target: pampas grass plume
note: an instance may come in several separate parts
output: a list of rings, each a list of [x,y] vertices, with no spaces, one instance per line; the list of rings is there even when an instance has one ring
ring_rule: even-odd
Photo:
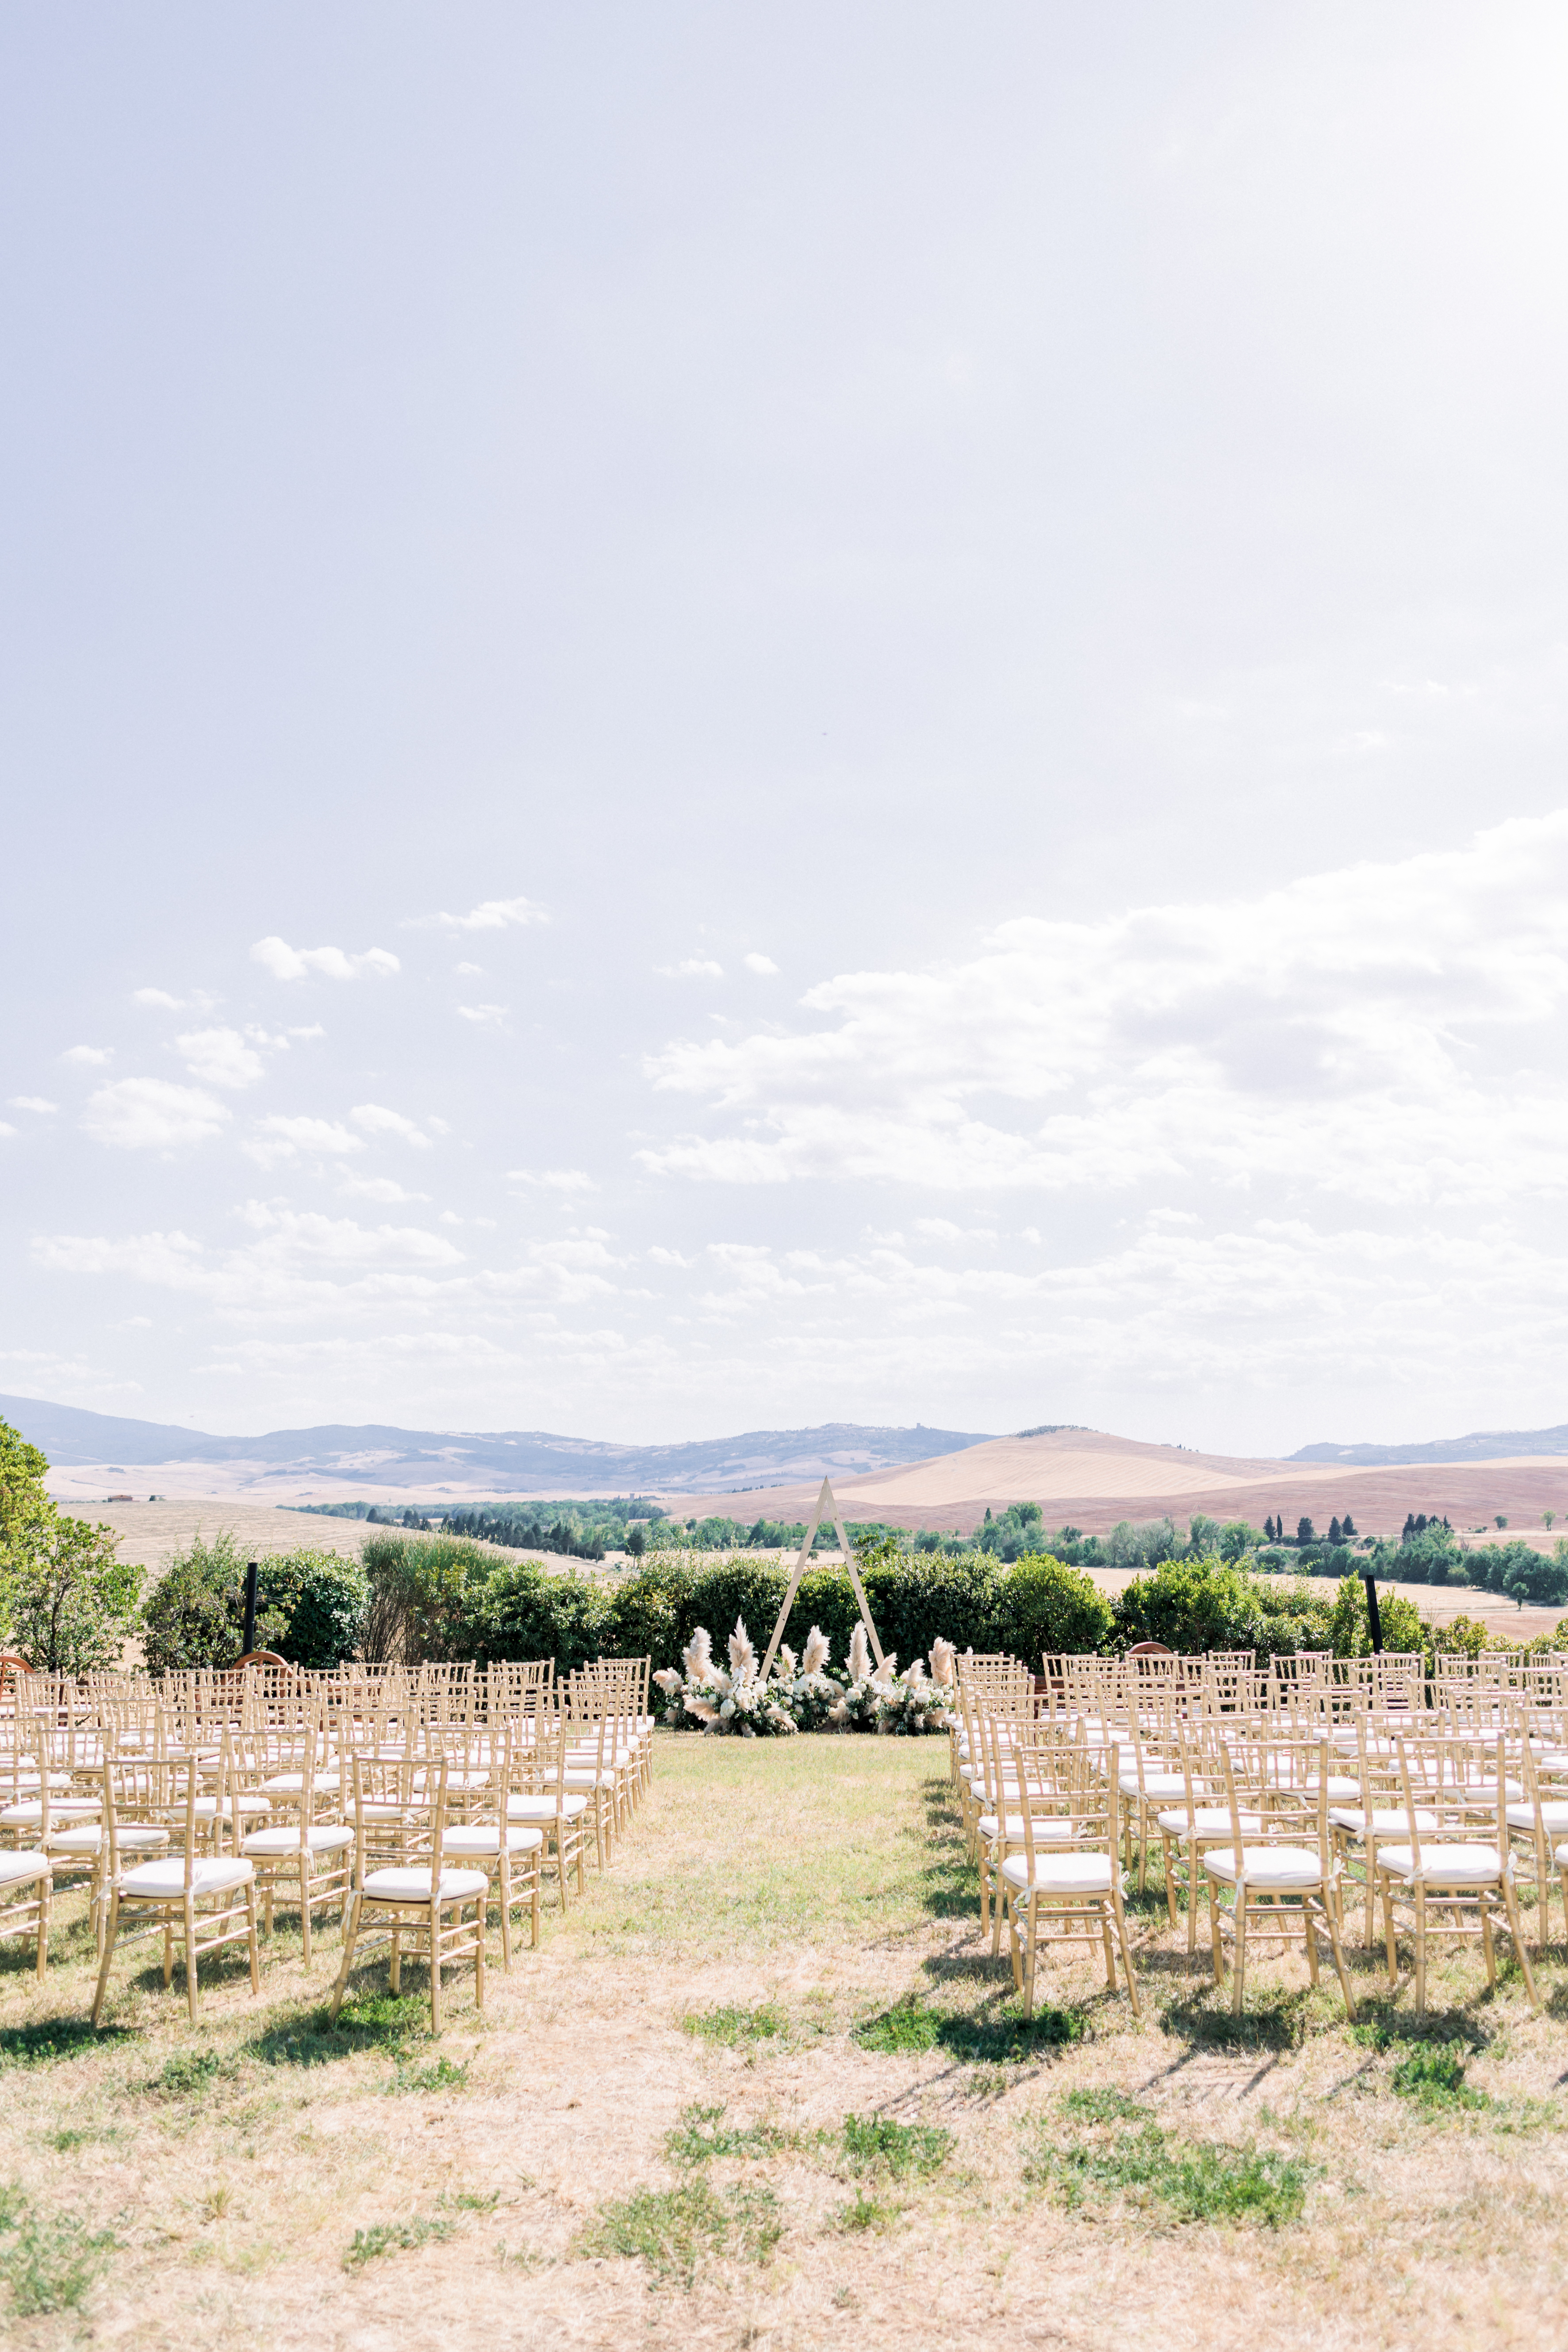
[[[807,1638],[803,1655],[802,1669],[805,1675],[815,1675],[826,1669],[830,1658],[830,1643],[827,1636],[814,1624]]]
[[[734,1631],[730,1637],[728,1645],[731,1674],[739,1679],[748,1679],[755,1675],[758,1660],[742,1618],[738,1618]]]

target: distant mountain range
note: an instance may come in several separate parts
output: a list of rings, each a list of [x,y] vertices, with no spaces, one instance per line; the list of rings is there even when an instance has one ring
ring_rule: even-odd
[[[1397,1445],[1315,1444],[1302,1448],[1289,1457],[1290,1461],[1368,1466],[1462,1463],[1520,1456],[1568,1456],[1568,1423],[1541,1430],[1478,1433],[1453,1439]]]
[[[123,1475],[132,1468],[176,1464],[247,1464],[295,1470],[360,1486],[426,1486],[435,1477],[458,1474],[500,1492],[564,1496],[582,1492],[726,1491],[920,1462],[983,1443],[988,1433],[837,1423],[802,1430],[751,1432],[731,1438],[655,1446],[630,1446],[536,1432],[413,1431],[391,1425],[323,1425],[250,1436],[226,1436],[0,1394],[0,1414],[58,1466],[102,1465],[108,1475]]]

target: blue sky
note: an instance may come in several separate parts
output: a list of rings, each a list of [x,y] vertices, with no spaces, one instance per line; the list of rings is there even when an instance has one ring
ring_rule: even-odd
[[[0,23],[0,415],[5,1028],[0,1082],[0,1387],[216,1429],[374,1418],[656,1440],[839,1417],[994,1429],[1062,1419],[1233,1451],[1563,1420],[1567,595],[1563,573],[1568,26],[1548,7],[1056,7],[13,8]]]

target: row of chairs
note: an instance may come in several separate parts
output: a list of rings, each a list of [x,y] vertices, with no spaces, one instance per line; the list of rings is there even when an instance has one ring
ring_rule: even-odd
[[[196,2017],[200,1958],[237,1940],[248,1944],[253,1990],[258,1986],[258,1933],[270,1935],[278,1908],[297,1908],[308,1967],[319,1914],[341,1910],[344,1943],[333,2014],[357,1958],[387,1942],[395,1988],[410,1952],[429,1959],[433,2023],[440,2025],[443,1972],[471,1958],[481,2004],[489,1916],[499,1910],[502,1964],[511,1966],[515,1914],[525,1914],[537,1946],[542,1887],[552,1878],[562,1908],[584,1889],[587,1856],[607,1868],[648,1787],[652,1749],[647,1659],[602,1659],[559,1681],[548,1661],[483,1677],[484,1707],[470,1703],[479,1677],[454,1675],[388,1690],[389,1677],[301,1677],[247,1667],[242,1676],[190,1678],[162,1696],[103,1678],[85,1696],[23,1676],[0,1727],[0,1930],[34,1937],[37,1975],[45,1975],[55,1882],[86,1882],[100,1962],[92,2016],[101,2019],[116,1947],[125,1935],[162,1937],[166,1986],[182,1940],[190,2013]]]
[[[1390,1986],[1396,1984],[1399,1927],[1413,1935],[1415,2009],[1425,2011],[1429,1936],[1441,1931],[1479,1937],[1494,1983],[1498,1932],[1510,1936],[1532,2003],[1539,2000],[1522,1927],[1520,1881],[1536,1891],[1538,1943],[1543,1938],[1552,1869],[1561,1875],[1568,1919],[1568,1801],[1551,1792],[1568,1774],[1568,1753],[1538,1703],[1505,1690],[1493,1696],[1483,1723],[1431,1707],[1375,1709],[1365,1687],[1277,1676],[1268,1705],[1212,1703],[1232,1686],[1235,1661],[1205,1662],[1215,1672],[1174,1676],[1072,1675],[1068,1701],[1047,1657],[1043,1688],[1018,1661],[969,1654],[958,1661],[959,1707],[952,1721],[952,1769],[994,1954],[1007,1932],[1016,1979],[1032,2013],[1037,1958],[1047,1934],[1100,1937],[1112,1989],[1118,1948],[1135,2009],[1137,1999],[1123,1903],[1134,1868],[1142,1891],[1152,1845],[1160,1844],[1170,1926],[1184,1906],[1190,1956],[1205,1904],[1215,1979],[1223,1983],[1229,1946],[1234,2007],[1242,2008],[1248,1937],[1301,1942],[1314,1983],[1325,1937],[1348,2008],[1354,2008],[1343,1952],[1346,1898],[1362,1894],[1369,1948],[1379,1907]]]

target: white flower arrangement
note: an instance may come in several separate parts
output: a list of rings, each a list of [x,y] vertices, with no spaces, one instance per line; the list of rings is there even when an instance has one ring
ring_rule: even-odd
[[[752,1738],[794,1735],[796,1726],[785,1697],[760,1680],[756,1651],[741,1619],[728,1641],[729,1669],[723,1669],[712,1656],[711,1640],[705,1628],[699,1627],[683,1654],[684,1675],[667,1668],[655,1677],[669,1700],[663,1717],[674,1728],[689,1721],[709,1733]]]
[[[788,1736],[798,1730],[873,1731],[889,1736],[916,1736],[943,1729],[953,1701],[956,1654],[952,1644],[939,1638],[931,1646],[930,1676],[919,1659],[900,1676],[892,1653],[874,1668],[864,1625],[854,1628],[846,1671],[832,1668],[829,1638],[814,1624],[798,1662],[790,1647],[781,1644],[766,1683],[760,1677],[758,1655],[742,1619],[728,1640],[728,1668],[714,1658],[710,1634],[700,1626],[683,1654],[683,1672],[666,1668],[654,1676],[668,1699],[662,1719],[672,1728],[699,1727],[706,1732],[751,1738]]]

